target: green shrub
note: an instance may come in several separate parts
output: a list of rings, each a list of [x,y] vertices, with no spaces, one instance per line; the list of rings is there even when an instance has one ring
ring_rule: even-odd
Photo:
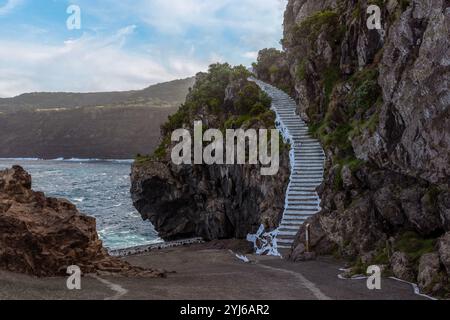
[[[339,16],[337,12],[330,10],[326,10],[315,13],[304,20],[298,25],[294,29],[294,37],[297,39],[307,39],[311,42],[314,42],[325,26],[326,27],[334,27],[338,24],[338,20]]]
[[[424,238],[415,232],[409,231],[403,233],[397,240],[394,246],[394,250],[406,253],[410,260],[414,263],[418,263],[421,256],[425,254],[434,252],[436,244],[436,239],[432,238]]]
[[[232,67],[226,63],[224,64],[214,64],[210,66],[207,73],[201,73],[197,75],[197,81],[188,95],[186,101],[175,114],[171,115],[168,120],[162,127],[162,131],[164,138],[152,156],[153,159],[163,159],[166,155],[167,150],[170,146],[170,138],[173,131],[180,128],[191,128],[199,112],[204,112],[201,110],[214,114],[219,122],[218,126],[223,129],[238,128],[244,126],[250,126],[258,122],[262,122],[268,128],[274,128],[275,114],[270,110],[271,102],[270,97],[266,94],[253,82],[248,81],[248,77],[252,74],[243,66]],[[236,97],[233,101],[234,105],[232,111],[224,109],[225,95],[226,88],[231,84],[240,91],[236,92]],[[206,130],[205,125],[202,129]]]
[[[306,71],[307,59],[305,58],[303,58],[297,66],[296,73],[297,79],[300,80],[305,80],[306,75]]]
[[[333,65],[327,68],[326,68],[322,75],[322,83],[325,95],[325,100],[324,104],[326,108],[329,104],[331,97],[331,95],[336,84],[337,84],[341,77],[339,66],[335,65]]]

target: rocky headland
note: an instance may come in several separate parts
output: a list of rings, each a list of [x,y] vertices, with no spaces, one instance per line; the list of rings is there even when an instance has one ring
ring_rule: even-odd
[[[210,128],[224,129],[275,128],[275,115],[270,109],[270,100],[259,88],[256,84],[247,80],[250,74],[244,67],[231,67],[226,64],[211,65],[209,72],[198,74],[195,85],[181,108],[162,128],[163,141],[153,156],[136,160],[132,170],[132,187],[131,191],[134,205],[144,218],[151,221],[162,238],[169,240],[201,236],[206,240],[237,238],[244,240],[248,233],[257,231],[261,224],[269,229],[277,227],[282,217],[284,202],[284,195],[289,177],[289,148],[285,145],[281,145],[280,168],[275,176],[261,176],[260,165],[174,165],[170,157],[173,144],[170,141],[172,130],[185,128],[191,131],[195,120],[201,120],[205,129]]]
[[[78,266],[84,274],[159,277],[164,276],[164,272],[160,271],[135,267],[119,259],[109,256],[97,234],[95,219],[80,213],[73,204],[63,199],[48,198],[41,192],[32,191],[32,178],[23,168],[16,166],[10,169],[0,171],[0,269],[19,273],[23,273],[39,277],[66,276],[67,268],[73,265]]]

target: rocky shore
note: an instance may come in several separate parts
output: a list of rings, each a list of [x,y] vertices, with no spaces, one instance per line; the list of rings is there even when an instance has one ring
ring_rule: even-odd
[[[41,277],[60,276],[66,275],[67,268],[72,265],[77,265],[84,274],[160,277],[164,276],[164,272],[156,270],[135,267],[124,261],[111,257],[107,252],[97,234],[95,219],[80,213],[73,204],[63,199],[48,198],[41,192],[32,191],[32,178],[24,169],[18,166],[0,172],[0,269]]]

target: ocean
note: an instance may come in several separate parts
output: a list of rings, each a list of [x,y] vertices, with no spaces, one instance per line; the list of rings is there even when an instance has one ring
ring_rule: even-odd
[[[82,212],[97,219],[97,230],[106,248],[112,250],[163,242],[158,236],[150,221],[143,221],[140,215],[133,206],[130,194],[130,172],[131,160],[83,160],[79,159],[65,160],[12,159],[11,159],[0,159],[0,170],[16,165],[20,165],[32,175],[33,190],[45,192],[46,196],[69,199]]]

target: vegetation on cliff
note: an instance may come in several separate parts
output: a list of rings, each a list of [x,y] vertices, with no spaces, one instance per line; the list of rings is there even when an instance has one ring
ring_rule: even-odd
[[[226,63],[222,64],[218,63],[210,66],[208,72],[198,74],[194,85],[187,96],[186,101],[175,114],[169,116],[169,120],[161,126],[162,142],[151,156],[141,156],[137,158],[138,163],[144,163],[149,160],[160,160],[164,159],[171,144],[170,138],[173,131],[182,128],[192,129],[194,121],[202,119],[204,131],[211,128],[224,130],[228,129],[249,128],[261,128],[270,129],[275,128],[275,113],[270,110],[271,100],[255,83],[247,80],[252,75],[244,66],[237,66],[233,67]]]

